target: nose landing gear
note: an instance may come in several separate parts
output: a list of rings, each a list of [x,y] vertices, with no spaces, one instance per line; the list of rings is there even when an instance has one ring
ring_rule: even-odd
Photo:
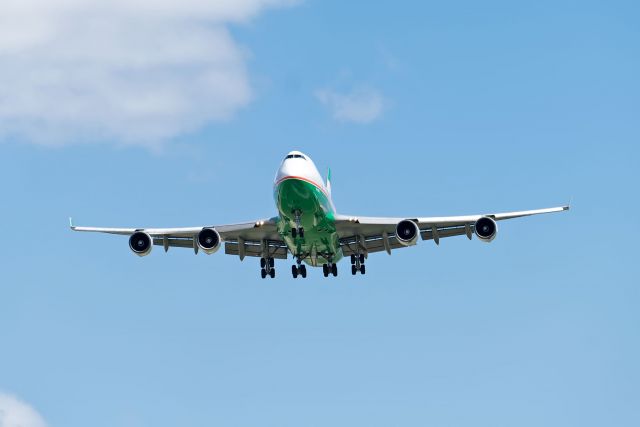
[[[292,228],[291,230],[291,234],[294,239],[299,236],[302,240],[304,237],[304,228],[300,227],[296,228]]]
[[[295,210],[297,211],[294,211],[294,218],[296,225],[296,227],[291,229],[291,234],[294,239],[298,237],[302,239],[304,238],[304,229],[301,225],[301,213],[299,210]]]

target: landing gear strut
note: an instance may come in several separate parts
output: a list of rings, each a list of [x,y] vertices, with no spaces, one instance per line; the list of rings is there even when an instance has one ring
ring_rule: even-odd
[[[264,280],[268,275],[271,278],[275,278],[274,258],[268,257],[270,258],[261,258],[260,262],[261,270],[261,276]]]
[[[352,275],[356,275],[358,271],[362,274],[364,275],[366,272],[365,263],[364,265],[365,259],[365,255],[363,254],[352,254],[351,257],[351,267]]]
[[[298,209],[294,213],[294,218],[296,225],[296,227],[291,229],[291,234],[293,238],[300,237],[302,240],[304,237],[304,229],[301,225],[301,213]]]

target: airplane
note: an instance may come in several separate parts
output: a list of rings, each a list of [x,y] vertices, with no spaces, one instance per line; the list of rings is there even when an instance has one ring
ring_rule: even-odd
[[[179,228],[108,228],[75,226],[70,218],[70,228],[75,231],[104,233],[129,236],[129,248],[135,254],[142,257],[150,254],[154,245],[162,246],[166,253],[171,247],[190,248],[198,255],[199,250],[212,255],[224,244],[226,254],[238,256],[241,261],[248,257],[260,258],[261,278],[275,278],[275,259],[287,259],[289,253],[296,260],[291,269],[293,278],[307,278],[306,265],[322,268],[324,277],[338,275],[337,263],[344,257],[350,258],[352,275],[366,273],[365,262],[370,254],[384,251],[390,254],[394,250],[417,245],[418,239],[433,240],[438,246],[441,238],[465,235],[470,241],[474,235],[482,242],[492,242],[498,233],[497,221],[527,216],[565,211],[570,209],[570,205],[533,210],[460,216],[428,217],[372,217],[338,214],[331,197],[331,169],[325,183],[310,157],[299,151],[292,151],[286,155],[276,173],[273,188],[273,194],[278,213],[275,217],[237,224],[203,226]]]

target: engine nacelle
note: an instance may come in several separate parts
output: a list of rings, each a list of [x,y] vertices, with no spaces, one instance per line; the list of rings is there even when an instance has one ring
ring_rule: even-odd
[[[477,220],[474,227],[476,236],[483,242],[489,243],[489,242],[493,241],[497,234],[498,229],[496,221],[490,217],[482,217]]]
[[[222,240],[220,234],[213,228],[204,228],[197,234],[197,241],[199,248],[207,254],[213,254],[220,248]]]
[[[145,256],[150,254],[153,246],[153,240],[151,236],[147,233],[142,231],[138,231],[131,235],[129,241],[129,245],[132,252],[139,256]]]
[[[411,246],[416,244],[419,236],[420,232],[418,225],[413,221],[409,220],[400,221],[396,227],[396,238],[401,245],[406,246]]]

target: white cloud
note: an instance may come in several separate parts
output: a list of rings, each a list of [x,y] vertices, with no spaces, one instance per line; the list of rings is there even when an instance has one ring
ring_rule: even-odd
[[[329,109],[332,115],[336,120],[348,122],[352,122],[364,124],[372,122],[378,119],[382,114],[384,110],[384,99],[380,93],[376,90],[371,88],[358,88],[346,93],[340,93],[336,91],[328,89],[323,89],[316,91],[315,95],[320,102]]]
[[[266,8],[292,4],[294,0],[3,0],[0,15],[0,139],[11,137],[47,144],[58,144],[74,142],[116,141],[129,144],[153,145],[216,120],[227,120],[252,100],[252,93],[246,65],[247,53],[234,39],[228,29],[229,24],[246,22]]]
[[[10,395],[0,393],[0,427],[46,427],[47,425],[41,416],[31,407],[27,404]]]

